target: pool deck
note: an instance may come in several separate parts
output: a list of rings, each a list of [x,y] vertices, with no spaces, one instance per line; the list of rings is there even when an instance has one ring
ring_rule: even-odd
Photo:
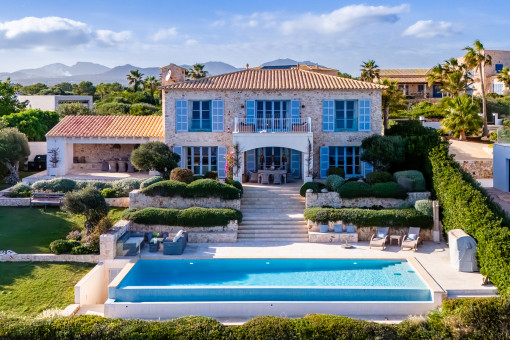
[[[419,262],[442,289],[447,293],[449,298],[473,296],[491,296],[497,293],[496,288],[490,284],[482,287],[482,275],[478,273],[472,273],[458,272],[451,267],[450,263],[448,246],[444,243],[425,242],[420,246],[418,251],[402,250],[397,245],[389,246],[384,250],[377,248],[369,249],[369,242],[358,242],[353,249],[344,249],[338,244],[271,242],[239,242],[226,244],[204,243],[188,243],[183,255],[165,256],[160,253],[151,253],[146,249],[142,250],[141,259],[200,259],[223,258],[335,258],[339,259],[346,258],[403,259],[414,258]]]

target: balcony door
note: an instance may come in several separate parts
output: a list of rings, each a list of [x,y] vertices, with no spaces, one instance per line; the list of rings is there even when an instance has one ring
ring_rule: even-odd
[[[256,130],[259,131],[265,130],[269,132],[283,132],[288,130],[288,101],[257,101],[256,104]]]

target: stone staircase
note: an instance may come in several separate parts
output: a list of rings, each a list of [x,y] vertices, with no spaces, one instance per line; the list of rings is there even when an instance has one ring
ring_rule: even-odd
[[[308,242],[308,230],[303,216],[303,212],[305,208],[305,199],[299,195],[300,183],[292,183],[284,185],[261,185],[250,183],[243,184],[244,192],[241,202],[241,210],[243,214],[243,222],[239,225],[238,234],[238,241],[268,242],[272,241],[287,242]]]

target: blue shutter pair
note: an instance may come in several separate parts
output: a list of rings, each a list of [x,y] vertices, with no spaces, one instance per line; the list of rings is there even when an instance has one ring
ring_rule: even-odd
[[[329,168],[329,147],[325,146],[320,148],[320,178],[326,178],[327,176],[327,172]]]
[[[188,100],[176,100],[176,132],[188,132]],[[224,107],[223,100],[212,100],[212,132],[224,132]]]
[[[370,118],[371,118],[370,105],[370,100],[359,100],[359,112],[358,127],[358,131],[370,131],[371,129]]]

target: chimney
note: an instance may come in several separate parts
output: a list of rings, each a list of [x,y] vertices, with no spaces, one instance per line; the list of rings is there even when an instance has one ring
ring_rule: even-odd
[[[250,69],[249,68],[249,64],[247,62],[246,66],[246,70]]]

